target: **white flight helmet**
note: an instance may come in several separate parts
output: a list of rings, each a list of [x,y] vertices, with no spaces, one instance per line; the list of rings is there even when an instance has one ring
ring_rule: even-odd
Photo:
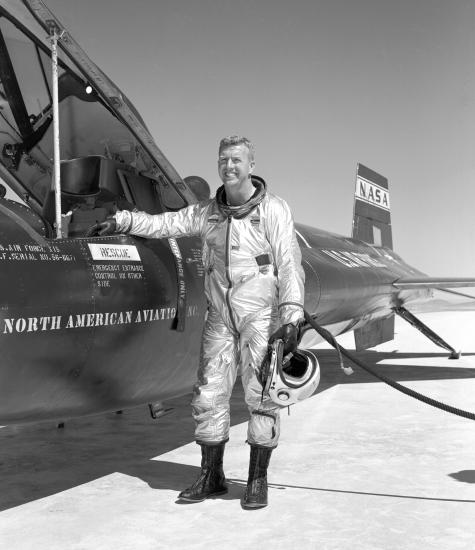
[[[263,372],[264,393],[268,394],[274,403],[282,407],[286,407],[296,403],[305,399],[312,395],[318,386],[320,379],[320,370],[318,361],[315,355],[308,350],[298,349],[289,357],[283,358],[283,342],[279,339],[274,342],[271,347],[269,360],[267,364],[266,372]]]

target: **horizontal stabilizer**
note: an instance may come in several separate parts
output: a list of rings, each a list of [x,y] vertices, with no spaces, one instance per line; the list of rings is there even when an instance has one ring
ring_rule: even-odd
[[[475,278],[448,278],[426,277],[419,277],[417,278],[402,278],[393,283],[396,288],[405,289],[425,289],[429,288],[440,289],[461,288],[466,287],[475,287]]]

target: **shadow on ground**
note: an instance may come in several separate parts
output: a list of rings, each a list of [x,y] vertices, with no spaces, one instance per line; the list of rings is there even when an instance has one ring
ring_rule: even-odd
[[[193,441],[193,422],[190,415],[190,394],[167,402],[167,406],[173,408],[172,413],[153,421],[146,406],[124,411],[121,415],[113,413],[67,420],[64,429],[57,429],[53,422],[4,427],[0,431],[0,511],[70,489],[115,472],[140,478],[153,488],[179,491],[196,477],[199,467],[186,465],[151,459]],[[357,354],[359,358],[386,375],[402,382],[406,381],[475,378],[475,368],[460,368],[455,365],[437,367],[420,365],[426,357],[432,364],[435,358],[441,357],[441,365],[447,364],[446,354],[412,354],[366,351]],[[318,393],[339,384],[353,384],[378,381],[356,366],[353,376],[346,376],[340,369],[337,353],[332,350],[317,350],[322,372]],[[248,416],[244,402],[241,384],[237,382],[231,401],[233,425],[246,421]],[[475,472],[450,474],[460,481],[475,483]],[[240,498],[241,487],[235,484],[225,498]],[[404,366],[389,363],[397,358],[409,360]],[[377,365],[384,360],[385,365]]]
[[[463,470],[461,471],[449,474],[449,476],[458,481],[471,484],[475,483],[475,470]]]
[[[475,378],[475,368],[458,367],[458,360],[447,360],[447,353],[418,353],[380,352],[369,350],[361,352],[354,352],[357,358],[379,373],[391,378],[399,382],[410,381],[464,379]],[[317,350],[317,356],[320,364],[321,374],[321,381],[317,393],[339,384],[346,384],[379,382],[381,381],[355,365],[349,360],[344,357],[344,365],[353,367],[354,373],[349,376],[344,373],[340,367],[339,359],[335,350]],[[399,361],[405,359],[405,365],[391,364],[391,361]],[[440,366],[433,366],[434,360],[440,359]],[[464,354],[464,357],[474,357],[475,354]],[[427,358],[427,365],[420,364]],[[415,364],[410,364],[413,359]]]

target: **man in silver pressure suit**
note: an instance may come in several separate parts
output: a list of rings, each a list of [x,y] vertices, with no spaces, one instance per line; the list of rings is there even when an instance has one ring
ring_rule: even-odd
[[[230,398],[237,374],[241,373],[246,403],[250,412],[247,437],[250,448],[249,478],[242,502],[243,508],[259,508],[267,505],[267,470],[272,450],[277,446],[279,435],[279,407],[268,397],[262,398],[262,387],[257,376],[269,343],[280,337],[284,342],[284,355],[296,350],[299,323],[303,317],[304,275],[291,212],[285,201],[267,191],[265,181],[252,175],[254,168],[254,147],[248,139],[236,135],[222,139],[219,146],[218,171],[223,184],[217,191],[216,197],[174,212],[152,215],[141,212],[118,211],[113,218],[97,226],[100,235],[122,232],[149,238],[161,238],[200,235],[202,240],[202,258],[206,273],[205,286],[208,308],[202,339],[198,380],[194,388],[192,403],[196,442],[201,446],[202,458],[200,476],[192,485],[179,494],[179,500],[196,502],[227,492],[223,467],[223,456],[230,429]]]

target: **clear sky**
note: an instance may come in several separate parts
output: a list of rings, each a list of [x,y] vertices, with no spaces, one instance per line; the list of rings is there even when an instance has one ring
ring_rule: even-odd
[[[139,110],[161,149],[183,177],[194,173],[207,179],[213,192],[219,184],[216,166],[217,145],[221,136],[237,133],[248,136],[256,145],[256,172],[267,180],[270,190],[288,200],[297,221],[345,235],[350,235],[356,165],[358,161],[389,178],[391,199],[394,248],[406,261],[431,275],[475,275],[475,1],[469,0],[85,0],[46,0],[47,4],[96,63],[117,83]]]

